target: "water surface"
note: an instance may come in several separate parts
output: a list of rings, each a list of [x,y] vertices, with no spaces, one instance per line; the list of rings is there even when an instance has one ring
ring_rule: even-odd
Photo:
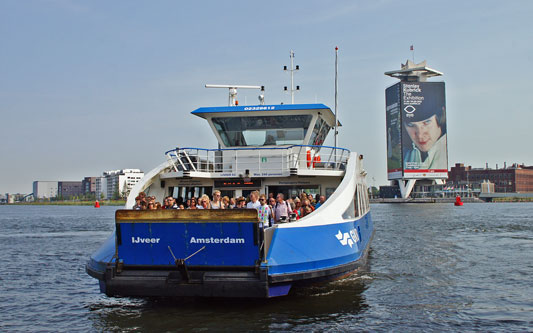
[[[372,245],[367,269],[345,280],[298,291],[287,297],[267,300],[202,300],[111,298],[99,293],[97,281],[85,274],[84,265],[89,255],[96,250],[114,228],[114,212],[118,207],[26,206],[0,206],[0,330],[6,331],[298,331],[420,331],[533,331],[533,203],[508,203],[503,204],[466,204],[462,207],[455,207],[451,204],[376,204],[371,207],[376,230]]]

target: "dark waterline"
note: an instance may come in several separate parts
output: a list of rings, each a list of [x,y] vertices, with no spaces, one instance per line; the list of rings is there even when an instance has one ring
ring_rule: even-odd
[[[90,254],[95,251],[114,228],[114,207],[26,206],[0,206],[0,331],[7,331],[261,331],[353,331],[357,330],[412,331],[532,331],[533,324],[533,203],[510,203],[506,204],[467,204],[463,207],[455,207],[451,204],[383,204],[371,205],[376,229],[367,270],[344,280],[299,291],[285,298],[266,300],[194,300],[109,298],[99,293],[97,281],[85,274],[84,264]]]

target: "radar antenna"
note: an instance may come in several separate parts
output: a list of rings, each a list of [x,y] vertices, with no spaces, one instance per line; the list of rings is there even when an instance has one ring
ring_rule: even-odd
[[[265,87],[263,86],[240,85],[222,85],[210,84],[206,84],[205,87],[208,88],[228,88],[229,90],[229,96],[228,105],[230,106],[234,106],[238,105],[238,100],[236,99],[237,95],[237,89],[260,89],[262,93],[259,96],[259,98],[261,105],[264,105],[264,93]]]

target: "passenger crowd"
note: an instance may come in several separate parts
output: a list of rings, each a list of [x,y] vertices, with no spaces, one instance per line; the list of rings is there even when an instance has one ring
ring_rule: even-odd
[[[138,210],[179,209],[240,209],[253,208],[257,209],[260,222],[265,228],[276,223],[282,223],[296,220],[311,213],[322,205],[326,200],[325,196],[317,194],[314,198],[312,194],[307,194],[303,192],[298,196],[292,197],[285,200],[284,195],[279,192],[275,197],[273,193],[267,195],[261,194],[257,191],[251,192],[248,198],[241,197],[237,198],[222,197],[220,190],[215,190],[212,199],[205,194],[198,198],[194,197],[187,199],[180,197],[176,199],[171,196],[167,196],[164,200],[163,204],[155,201],[155,197],[151,196],[147,196],[144,192],[140,192],[136,199],[136,203],[133,209]]]

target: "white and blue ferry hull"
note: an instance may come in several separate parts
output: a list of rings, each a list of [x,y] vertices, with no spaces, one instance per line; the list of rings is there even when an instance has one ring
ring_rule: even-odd
[[[312,227],[292,228],[277,229],[274,233],[270,250],[266,259],[266,263],[261,264],[268,270],[269,283],[282,295],[287,293],[292,286],[310,282],[333,280],[351,274],[366,264],[370,244],[373,234],[373,226],[370,212],[359,219],[338,223]],[[269,291],[270,296],[274,296],[273,289]]]
[[[192,219],[180,219],[178,211],[175,219],[152,220],[134,219],[119,221],[115,232],[91,258],[86,266],[87,273],[100,281],[100,290],[110,296],[140,296],[261,297],[266,298],[286,295],[294,287],[304,284],[337,279],[352,273],[365,265],[374,231],[368,203],[368,194],[364,185],[364,171],[359,163],[360,157],[353,153],[348,160],[345,176],[335,191],[325,203],[311,214],[295,222],[278,224],[263,231],[258,227],[255,210],[247,213],[248,219],[234,220],[225,220],[219,216],[217,221],[204,222]],[[198,244],[191,237],[222,240]],[[223,244],[223,239],[242,239],[242,244]],[[172,248],[172,256],[189,259],[173,260],[169,252]],[[145,214],[129,210],[126,215]],[[145,240],[151,244],[137,244],[140,239]]]
[[[115,235],[112,235],[92,257],[87,265],[87,272],[99,280],[101,292],[111,296],[182,296],[215,297],[273,297],[287,295],[292,288],[311,283],[322,282],[337,279],[353,273],[366,264],[373,229],[371,215],[368,213],[360,219],[322,226],[298,228],[283,228],[275,230],[268,255],[258,268],[243,268],[219,266],[189,267],[189,274],[194,277],[187,283],[173,267],[166,265],[153,266],[132,270],[121,270],[115,261]]]

